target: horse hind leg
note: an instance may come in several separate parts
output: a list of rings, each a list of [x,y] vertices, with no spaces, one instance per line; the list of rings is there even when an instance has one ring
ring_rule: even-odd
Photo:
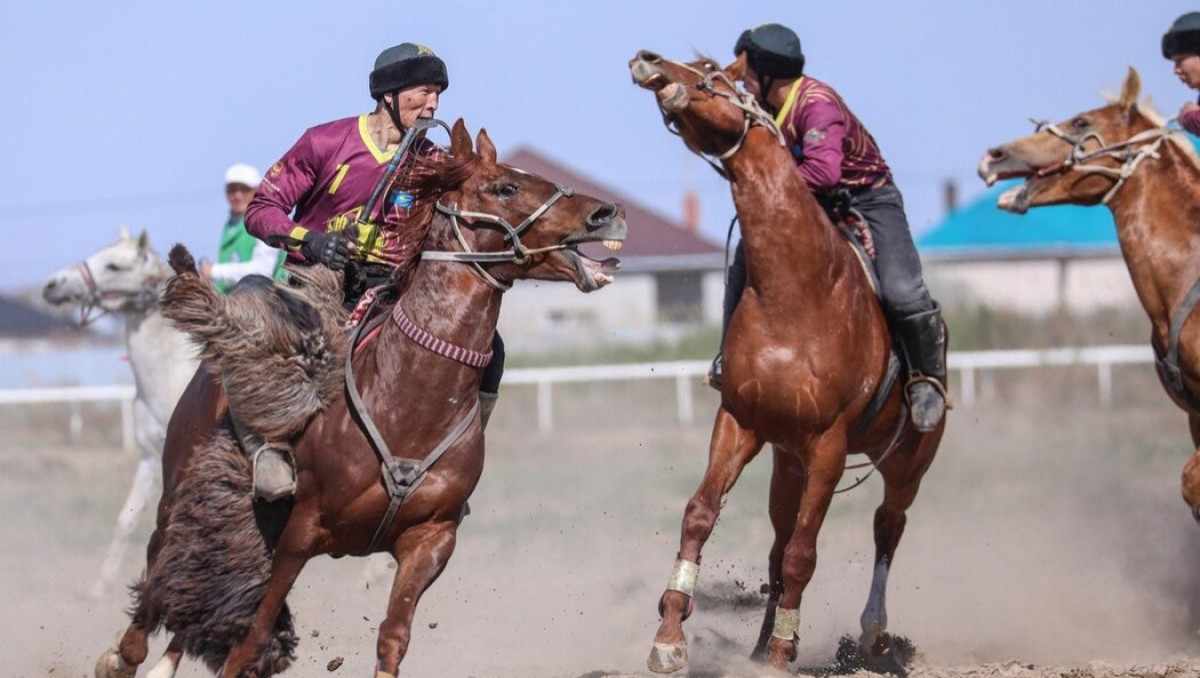
[[[142,455],[136,469],[131,487],[123,505],[118,514],[113,535],[100,569],[100,573],[89,592],[91,596],[98,598],[103,596],[107,589],[116,580],[133,532],[152,495],[160,466],[158,452],[161,448],[161,439],[158,448],[148,450],[146,444],[140,444]]]
[[[687,505],[682,523],[680,548],[670,582],[660,601],[661,620],[647,663],[648,668],[655,673],[671,673],[687,667],[687,645],[682,623],[691,612],[692,601],[702,548],[710,535],[719,515],[723,498],[732,488],[744,467],[761,449],[762,443],[752,431],[741,427],[724,408],[718,411],[711,442],[708,465],[700,485]]]

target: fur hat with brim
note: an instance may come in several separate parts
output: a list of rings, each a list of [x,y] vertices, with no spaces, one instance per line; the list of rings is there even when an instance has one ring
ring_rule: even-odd
[[[1187,54],[1200,54],[1200,12],[1192,12],[1179,16],[1162,38],[1162,51],[1164,58],[1171,59],[1176,56]]]
[[[445,63],[427,46],[411,43],[403,43],[385,49],[377,58],[369,79],[369,87],[372,98],[378,100],[383,94],[422,84],[433,84],[439,86],[443,92],[448,88],[449,81]]]

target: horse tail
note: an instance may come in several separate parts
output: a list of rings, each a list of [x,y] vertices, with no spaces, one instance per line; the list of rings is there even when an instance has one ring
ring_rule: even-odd
[[[287,517],[288,501],[255,506],[249,462],[226,431],[219,431],[191,459],[176,486],[168,523],[157,558],[132,589],[140,623],[150,631],[165,625],[188,653],[203,660],[214,673],[221,668],[230,649],[248,634],[270,578],[272,553]],[[276,621],[272,635],[258,656],[254,675],[269,676],[285,670],[294,659],[298,641],[289,608],[285,604]]]
[[[340,281],[330,271],[292,271],[290,284],[280,284],[259,275],[242,279],[227,295],[218,294],[212,285],[200,276],[188,251],[178,244],[170,253],[170,263],[177,273],[168,283],[161,299],[162,314],[202,346],[201,356],[221,378],[233,416],[242,425],[269,440],[284,441],[298,434],[315,414],[340,395],[342,383],[341,367],[347,345],[341,327],[346,314],[340,307]]]

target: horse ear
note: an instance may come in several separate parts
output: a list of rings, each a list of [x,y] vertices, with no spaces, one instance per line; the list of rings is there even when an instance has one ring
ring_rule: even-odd
[[[476,145],[479,155],[486,161],[491,164],[497,163],[497,152],[493,143],[487,133],[485,128],[481,128],[477,137]]]
[[[137,244],[139,251],[145,251],[149,248],[148,234],[144,229],[139,235]]]
[[[123,223],[119,227],[119,238],[122,240],[127,240],[132,238],[132,237],[127,227]]]
[[[1141,87],[1140,78],[1137,72],[1133,67],[1129,67],[1124,83],[1123,83],[1119,102],[1122,108],[1129,110],[1136,106],[1137,100],[1140,94]]]
[[[466,158],[473,153],[472,141],[462,118],[459,118],[453,126],[451,133],[451,153],[457,158]]]

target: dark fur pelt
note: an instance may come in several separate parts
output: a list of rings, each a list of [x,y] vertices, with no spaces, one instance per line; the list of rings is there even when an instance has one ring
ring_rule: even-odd
[[[220,669],[231,647],[243,638],[250,629],[270,576],[272,548],[287,515],[272,504],[262,508],[278,515],[256,515],[253,505],[249,462],[226,431],[219,432],[194,454],[176,488],[168,524],[154,565],[132,589],[147,618],[138,620],[150,631],[164,625],[181,642],[188,653],[203,660],[214,672]],[[275,625],[274,633],[259,656],[243,675],[265,677],[284,671],[294,659],[297,640],[290,611],[285,604]]]
[[[196,272],[194,261],[184,246],[175,245],[168,258],[177,275],[169,281],[161,300],[163,314],[202,347],[201,356],[221,378],[232,414],[239,424],[269,440],[284,441],[301,432],[310,418],[340,394],[344,382],[341,370],[348,345],[342,329],[347,313],[341,308],[341,276],[321,267],[289,267],[290,281],[284,285],[258,275],[245,278],[227,295],[221,295]]]

